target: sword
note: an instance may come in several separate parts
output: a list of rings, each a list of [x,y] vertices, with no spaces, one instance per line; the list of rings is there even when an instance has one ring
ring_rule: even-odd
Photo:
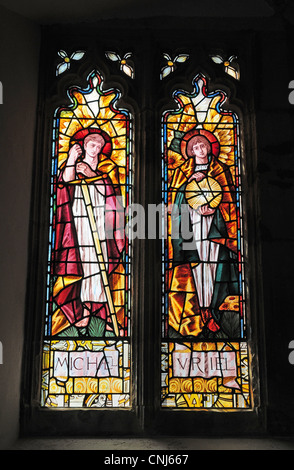
[[[98,232],[93,212],[93,209],[90,195],[88,185],[85,180],[81,180],[81,186],[82,192],[85,204],[92,233],[97,257],[100,268],[102,280],[106,295],[109,308],[114,330],[116,336],[119,336],[119,329],[115,309],[109,284],[107,271]]]

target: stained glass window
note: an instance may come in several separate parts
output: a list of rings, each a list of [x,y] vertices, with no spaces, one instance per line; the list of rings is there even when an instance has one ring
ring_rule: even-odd
[[[130,335],[131,307],[130,303],[131,275],[131,244],[125,232],[125,208],[131,203],[132,185],[132,115],[128,110],[118,107],[116,102],[121,98],[119,89],[106,89],[101,75],[94,70],[88,77],[85,89],[72,85],[68,90],[70,105],[56,109],[53,126],[49,248],[48,261],[46,310],[44,328],[41,403],[45,407],[65,408],[96,407],[127,407],[131,406],[130,363],[131,354]]]
[[[227,97],[222,90],[208,91],[208,80],[200,73],[193,81],[193,92],[178,90],[173,95],[177,109],[166,111],[162,117],[162,193],[167,216],[167,231],[163,241],[162,258],[162,337],[161,361],[162,408],[243,410],[252,408],[252,394],[250,376],[250,344],[247,325],[246,278],[244,248],[244,217],[242,205],[242,169],[239,119],[238,114],[222,109]]]

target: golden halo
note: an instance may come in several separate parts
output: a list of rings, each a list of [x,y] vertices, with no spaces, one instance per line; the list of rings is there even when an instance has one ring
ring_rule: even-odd
[[[187,184],[185,194],[187,200],[189,205],[194,209],[195,209],[208,203],[211,208],[216,208],[220,204],[222,197],[222,189],[218,182],[214,179],[210,177],[207,177],[198,182],[194,179],[189,183]]]
[[[206,138],[209,142],[211,146],[211,151],[212,155],[217,158],[219,154],[220,149],[220,145],[218,140],[214,134],[204,129],[196,129],[194,128],[186,133],[182,139],[181,144],[181,153],[184,159],[186,160],[192,157],[192,156],[189,151],[189,143],[192,138],[196,136],[201,136]]]

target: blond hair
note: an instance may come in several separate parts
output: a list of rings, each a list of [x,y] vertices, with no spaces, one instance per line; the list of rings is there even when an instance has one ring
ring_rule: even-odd
[[[87,142],[92,141],[101,142],[103,147],[104,143],[105,145],[105,141],[101,134],[95,133],[90,133],[92,134],[88,134],[84,139],[84,144],[85,146]]]

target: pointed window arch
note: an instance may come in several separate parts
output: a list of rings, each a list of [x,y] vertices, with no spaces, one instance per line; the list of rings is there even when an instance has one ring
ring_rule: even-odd
[[[44,41],[43,66],[44,74],[40,86],[41,117],[37,134],[35,193],[33,212],[37,221],[33,228],[32,259],[43,261],[31,264],[30,287],[39,282],[38,292],[30,291],[26,329],[27,338],[22,425],[25,432],[66,433],[69,428],[72,435],[145,435],[155,433],[207,434],[213,422],[215,433],[223,433],[223,421],[229,422],[228,432],[234,432],[240,423],[255,429],[263,419],[257,412],[259,377],[252,365],[256,366],[255,342],[250,327],[252,304],[247,295],[248,282],[244,208],[252,194],[244,193],[244,141],[243,128],[248,119],[247,94],[250,84],[236,79],[210,58],[205,36],[197,43],[191,29],[190,41],[171,37],[170,55],[165,55],[151,34],[142,38],[140,33],[122,38],[104,26],[99,33],[104,42],[98,41],[97,31],[86,30],[85,37],[77,37],[74,28],[66,37],[49,28]],[[209,159],[195,163],[195,147],[204,145]],[[164,223],[158,225],[158,210],[164,208],[163,222],[167,222],[161,238]],[[128,221],[136,219],[137,238],[131,239],[135,231]],[[132,204],[143,212],[135,215],[128,211]],[[151,209],[156,211],[156,221],[150,221]],[[245,410],[248,419],[243,424]]]

